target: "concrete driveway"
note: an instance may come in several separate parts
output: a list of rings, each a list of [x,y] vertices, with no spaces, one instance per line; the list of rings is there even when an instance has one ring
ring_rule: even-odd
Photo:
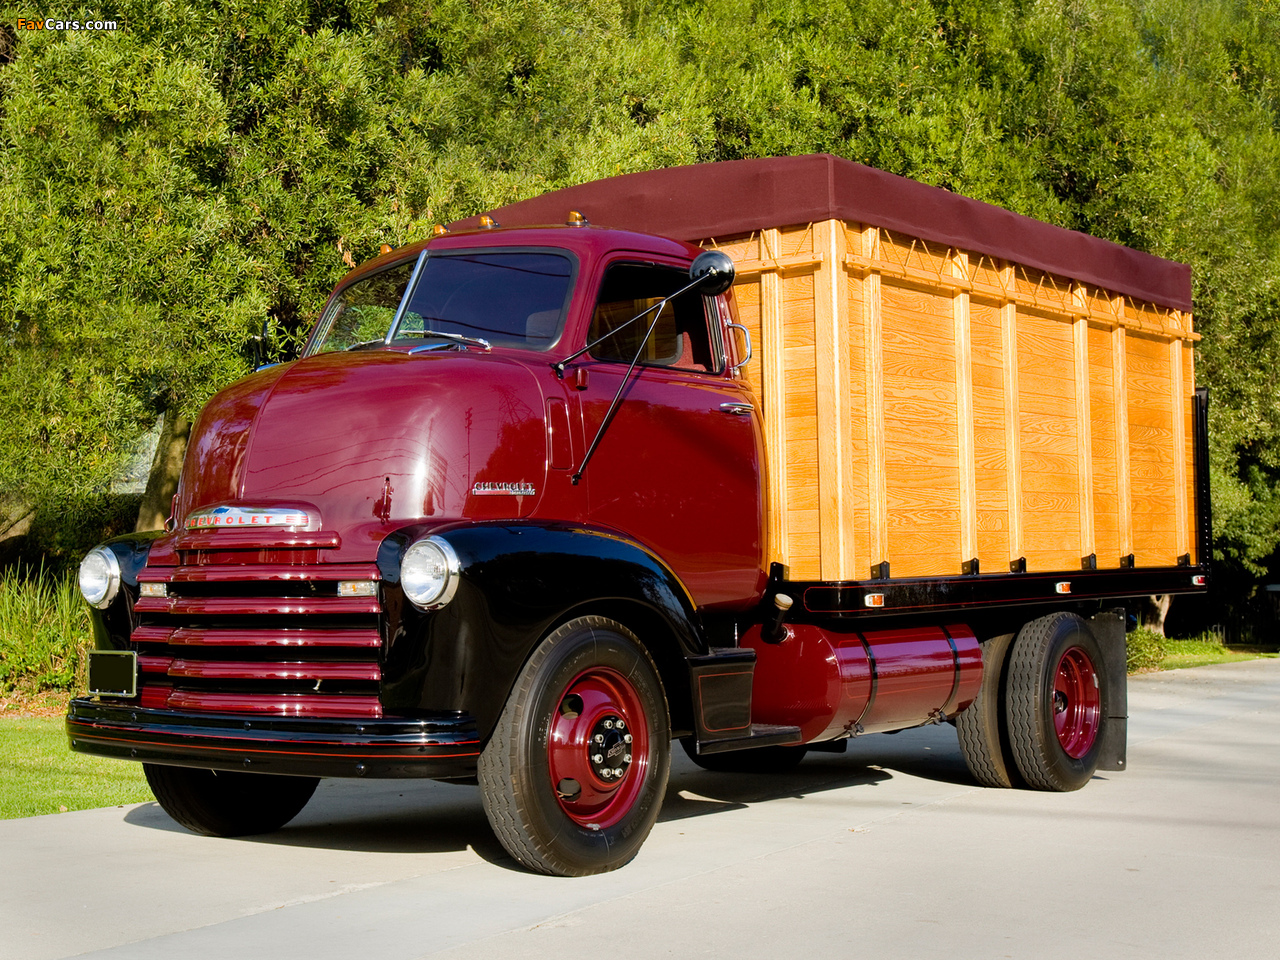
[[[0,822],[0,959],[13,960],[72,957],[218,960],[361,958],[811,957],[1274,958],[1280,955],[1280,659],[1143,676],[1131,680],[1129,770],[1101,775],[1077,794],[979,789],[968,777],[951,726],[864,738],[843,755],[813,755],[794,773],[766,778],[705,773],[677,753],[663,816],[635,863],[611,875],[569,880],[532,876],[515,868],[487,829],[476,788],[432,783],[326,781],[294,824],[265,839],[221,840],[191,836],[151,804]]]

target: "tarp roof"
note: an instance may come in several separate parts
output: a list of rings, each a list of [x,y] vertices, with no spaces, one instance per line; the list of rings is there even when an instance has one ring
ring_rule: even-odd
[[[579,210],[594,224],[666,236],[692,242],[737,236],[762,229],[837,219],[873,225],[967,250],[1021,263],[1046,272],[1180,310],[1192,309],[1190,268],[1127,247],[1048,224],[981,202],[824,153],[812,155],[731,161],[666,168],[585,183],[488,211],[503,227],[563,223],[569,210]],[[452,225],[461,229],[479,224],[477,216]]]

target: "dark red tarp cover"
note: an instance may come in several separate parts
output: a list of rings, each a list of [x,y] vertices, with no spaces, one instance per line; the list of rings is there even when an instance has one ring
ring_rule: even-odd
[[[827,154],[801,156],[744,160],[682,166],[625,175],[573,186],[488,212],[503,226],[563,223],[570,209],[580,211],[594,224],[695,241],[739,235],[762,229],[837,219],[873,225],[963,249],[1013,261],[1063,277],[1181,310],[1192,310],[1190,267],[1080,233],[1060,228],[981,202]],[[477,217],[452,223],[454,229],[477,226]]]

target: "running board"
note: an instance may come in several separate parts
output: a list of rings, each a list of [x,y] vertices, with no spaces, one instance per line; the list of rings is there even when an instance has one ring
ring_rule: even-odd
[[[800,727],[796,726],[776,725],[752,723],[747,736],[707,741],[699,740],[697,744],[697,755],[715,754],[739,750],[778,745],[800,745],[802,739]]]

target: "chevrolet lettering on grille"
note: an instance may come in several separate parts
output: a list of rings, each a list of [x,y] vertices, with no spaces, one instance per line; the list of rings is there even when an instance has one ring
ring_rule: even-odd
[[[195,511],[185,520],[185,528],[190,529],[260,527],[298,527],[305,528],[311,525],[312,518],[308,512],[292,508],[272,508],[219,506]]]

